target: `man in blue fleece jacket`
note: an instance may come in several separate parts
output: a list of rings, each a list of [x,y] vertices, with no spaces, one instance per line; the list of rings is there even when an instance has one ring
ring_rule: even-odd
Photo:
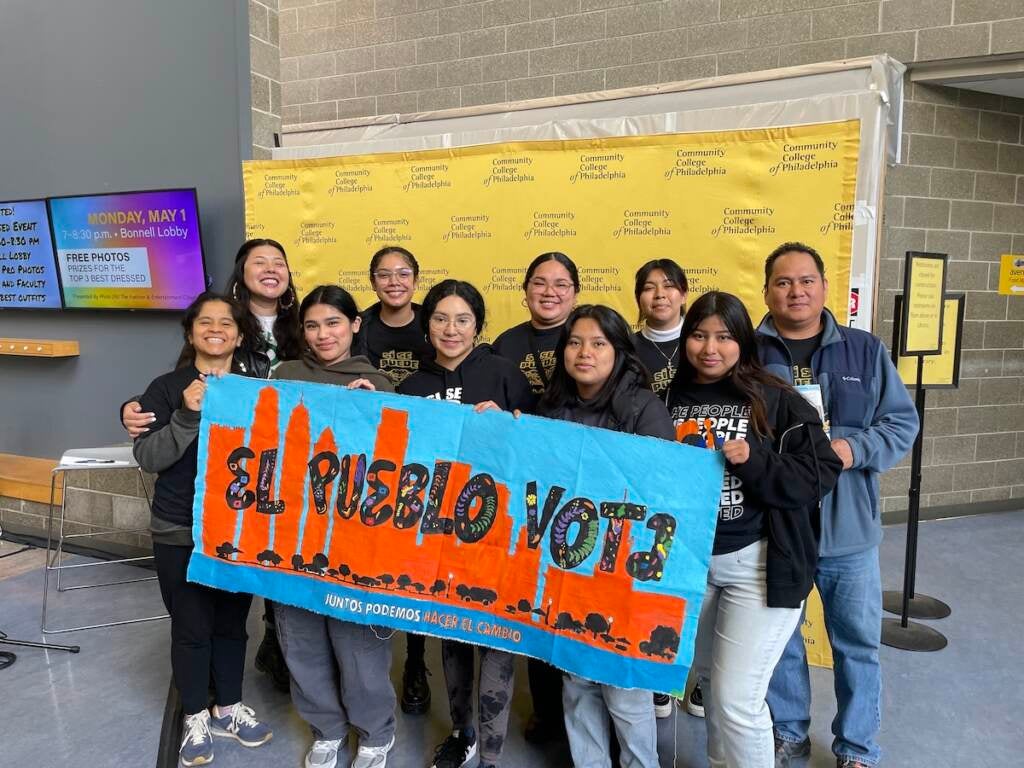
[[[801,243],[784,243],[766,259],[764,295],[769,311],[758,330],[762,361],[770,371],[795,384],[817,384],[821,389],[826,425],[835,452],[843,460],[843,470],[833,491],[822,500],[820,554],[815,580],[824,605],[825,619],[833,650],[835,687],[838,709],[832,728],[835,738],[832,746],[839,768],[864,768],[878,765],[881,754],[875,739],[880,726],[881,673],[879,659],[882,605],[878,549],[881,538],[879,474],[896,465],[911,447],[919,428],[915,407],[881,340],[867,332],[840,326],[824,305],[828,290],[822,259],[814,249]],[[774,672],[767,698],[772,713],[776,740],[776,768],[788,767],[790,758],[809,753],[810,685],[803,643],[798,627]]]

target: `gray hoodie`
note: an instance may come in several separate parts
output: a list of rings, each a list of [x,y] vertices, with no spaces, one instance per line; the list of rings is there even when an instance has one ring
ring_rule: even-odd
[[[282,363],[273,372],[271,378],[277,380],[288,380],[330,384],[344,386],[362,377],[370,381],[378,391],[393,392],[394,388],[390,379],[371,364],[368,358],[363,356],[350,357],[330,365],[325,365],[318,360],[313,353],[307,351],[301,359]]]

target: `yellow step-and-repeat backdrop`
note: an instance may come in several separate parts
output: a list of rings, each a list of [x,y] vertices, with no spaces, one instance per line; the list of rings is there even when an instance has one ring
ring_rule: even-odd
[[[830,285],[828,305],[845,324],[848,309],[851,244],[859,134],[858,120],[793,127],[565,141],[520,142],[401,153],[244,163],[247,236],[273,238],[285,245],[300,297],[320,283],[336,283],[353,292],[361,308],[376,300],[369,287],[369,257],[384,245],[400,245],[414,252],[421,266],[420,293],[447,276],[468,280],[484,292],[489,315],[487,339],[527,318],[521,287],[526,265],[539,253],[556,250],[565,252],[579,265],[582,288],[578,301],[609,303],[632,321],[636,320],[633,284],[636,268],[652,258],[673,258],[687,270],[692,300],[709,289],[729,290],[742,297],[756,323],[763,313],[763,265],[766,254],[783,241],[800,240],[817,248],[824,258]]]

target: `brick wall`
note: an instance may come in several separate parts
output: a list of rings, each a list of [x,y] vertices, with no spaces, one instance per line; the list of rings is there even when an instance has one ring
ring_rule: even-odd
[[[999,258],[1002,253],[1024,253],[1024,148],[1021,135],[1024,100],[949,88],[915,84],[907,93],[903,142],[905,164],[889,170],[884,218],[884,247],[880,275],[879,332],[890,341],[893,297],[902,282],[902,258],[907,249],[948,252],[950,289],[967,293],[960,390],[928,393],[924,453],[923,506],[938,506],[1024,497],[1024,299],[997,294]],[[910,465],[908,460],[882,480],[887,512],[905,508]]]
[[[1024,3],[1018,0],[668,0],[653,2],[614,0],[489,0],[480,3],[445,0],[280,0],[281,119],[284,126],[343,118],[459,107],[705,77],[883,53],[906,63],[1017,52],[1024,50]],[[950,253],[950,289],[968,293],[961,389],[929,394],[925,449],[924,507],[1024,497],[1024,299],[1009,299],[995,293],[999,254],[1024,251],[1024,148],[1020,129],[1024,101],[908,82],[903,143],[905,164],[890,171],[884,210],[884,245],[880,271],[882,287],[900,286],[903,253],[910,248]],[[910,458],[884,478],[885,510],[905,509]],[[892,290],[882,290],[877,327],[887,342],[891,337]]]
[[[147,531],[128,533],[124,531],[148,528],[150,516],[139,482],[139,473],[133,470],[105,470],[101,471],[76,471],[68,476],[65,534],[103,533],[99,536],[72,540],[77,545],[109,551],[112,543],[120,550],[148,549],[151,543]],[[0,524],[12,530],[37,535],[46,535],[48,504],[0,496]],[[55,511],[54,532],[56,537],[59,513]],[[149,477],[146,484],[152,493],[153,478]]]
[[[489,0],[480,3],[449,0],[279,0],[283,124],[288,125],[378,114],[432,110],[714,76],[887,52],[904,62],[1018,51],[1024,38],[1024,5],[1018,0],[910,0],[847,2],[840,0],[664,0],[652,2],[621,0]]]
[[[280,75],[281,63],[279,36],[278,0],[249,0],[250,55],[251,75],[251,112],[253,139],[253,159],[269,159],[271,149],[274,145],[273,135],[281,130],[281,108],[282,88]]]

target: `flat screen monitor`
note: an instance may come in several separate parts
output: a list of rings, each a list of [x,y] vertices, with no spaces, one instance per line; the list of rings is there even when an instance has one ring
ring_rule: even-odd
[[[169,189],[54,198],[49,198],[50,218],[65,307],[87,309],[146,309],[165,310],[184,309],[206,286],[206,272],[201,242],[196,189]]]
[[[61,294],[54,261],[53,245],[44,200],[26,200],[20,201],[0,202],[0,309],[61,309]]]

